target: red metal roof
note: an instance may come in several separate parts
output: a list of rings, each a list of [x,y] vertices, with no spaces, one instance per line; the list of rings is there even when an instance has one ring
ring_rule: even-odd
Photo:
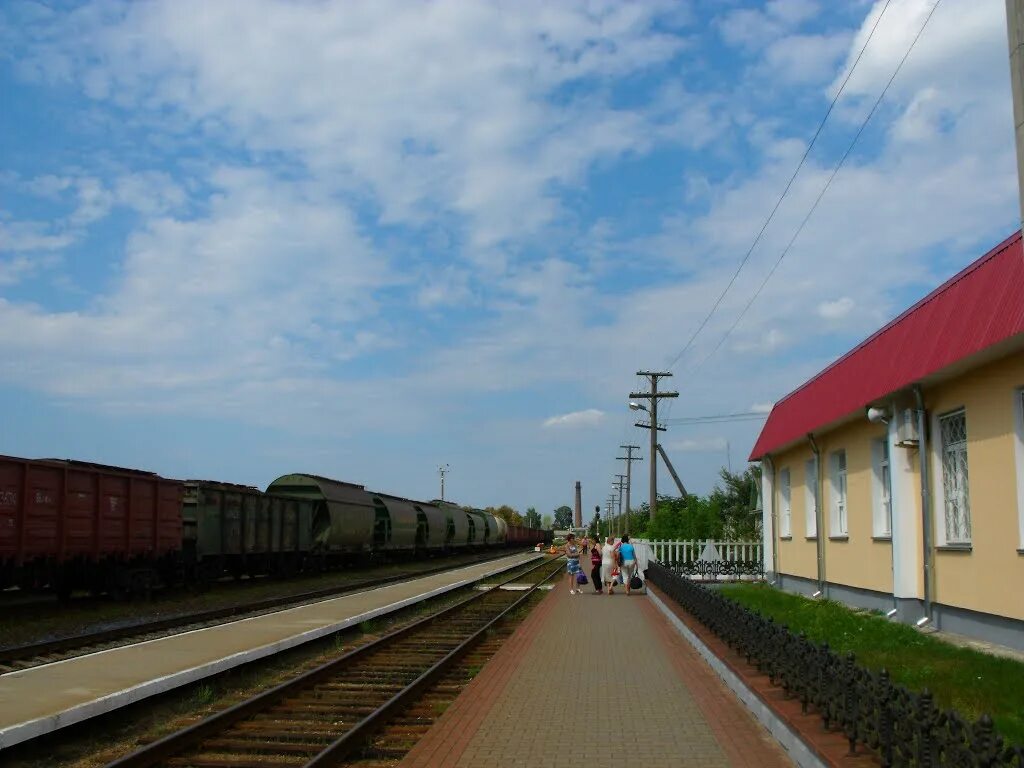
[[[790,394],[775,404],[749,457],[754,461],[824,426],[842,418],[990,346],[1024,332],[1024,256],[1021,233],[1017,232]]]

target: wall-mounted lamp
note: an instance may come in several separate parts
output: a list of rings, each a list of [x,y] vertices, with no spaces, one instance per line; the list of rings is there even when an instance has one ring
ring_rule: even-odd
[[[873,423],[880,424],[888,424],[890,419],[890,414],[889,409],[886,408],[870,407],[866,409],[866,418]]]

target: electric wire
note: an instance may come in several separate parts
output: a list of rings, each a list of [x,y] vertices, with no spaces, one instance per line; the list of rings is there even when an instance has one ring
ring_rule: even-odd
[[[758,288],[748,301],[736,319],[709,354],[704,357],[689,373],[695,373],[715,355],[745,316],[750,307],[761,293],[807,224],[841,168],[854,149],[860,137],[868,124],[920,38],[941,1],[936,0],[920,28],[883,89],[875,101],[871,109],[861,124],[845,152],[833,169],[828,179],[809,210],[787,244]]]
[[[821,133],[828,119],[862,57],[891,1],[886,1],[862,47],[827,109],[797,166],[768,216],[765,220],[751,245],[743,257],[727,284],[697,328],[690,337],[681,351],[673,357],[667,367],[670,371],[689,349],[710,320],[733,285],[752,254],[785,198]]]

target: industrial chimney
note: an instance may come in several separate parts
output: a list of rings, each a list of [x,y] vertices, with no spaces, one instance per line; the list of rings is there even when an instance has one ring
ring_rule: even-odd
[[[576,528],[582,528],[582,515],[581,492],[581,482],[576,480],[575,487],[575,505],[574,524]]]

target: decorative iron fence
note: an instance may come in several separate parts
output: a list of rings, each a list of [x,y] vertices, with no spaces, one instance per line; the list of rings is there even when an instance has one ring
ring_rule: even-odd
[[[785,690],[787,697],[799,699],[805,714],[813,708],[822,718],[825,729],[843,732],[848,742],[850,755],[857,753],[858,746],[872,750],[886,768],[1024,768],[1024,745],[1009,746],[995,733],[993,723],[987,714],[971,725],[958,712],[938,708],[927,690],[918,694],[892,683],[884,669],[876,673],[857,665],[852,652],[841,658],[825,644],[817,644],[760,615],[687,578],[682,578],[661,564],[651,562],[645,576],[758,669]]]
[[[737,542],[688,540],[644,540],[653,553],[653,559],[680,575],[703,581],[764,579],[762,550],[762,543],[758,541],[743,541]]]

